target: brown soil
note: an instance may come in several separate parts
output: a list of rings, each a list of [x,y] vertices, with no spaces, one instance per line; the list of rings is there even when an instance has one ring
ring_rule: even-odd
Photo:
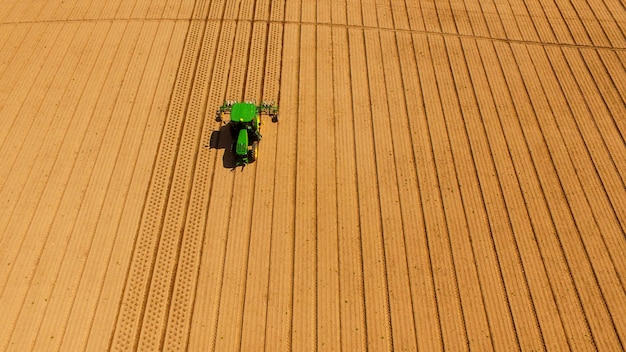
[[[0,0],[0,350],[289,351],[313,350],[436,351],[593,350],[622,351],[626,342],[626,13],[622,3],[612,0],[331,1],[327,0],[155,0],[67,1]],[[264,116],[258,162],[233,171],[224,148],[211,148],[212,137],[225,143],[213,113],[224,100],[276,101],[280,106],[279,124]]]

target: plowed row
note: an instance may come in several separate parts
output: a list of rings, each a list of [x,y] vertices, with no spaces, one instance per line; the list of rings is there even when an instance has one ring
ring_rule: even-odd
[[[249,351],[314,350],[435,351],[589,350],[622,351],[626,342],[626,101],[626,10],[618,1],[580,0],[355,1],[305,0],[134,0],[51,2],[0,0],[0,308],[0,350],[134,350]],[[227,138],[213,112],[225,100],[276,101],[280,106],[281,122],[274,124],[264,116],[259,161],[244,168],[230,169],[224,150],[210,147],[214,136],[222,146]]]

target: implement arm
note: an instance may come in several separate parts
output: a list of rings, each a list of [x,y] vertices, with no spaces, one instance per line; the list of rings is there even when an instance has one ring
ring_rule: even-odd
[[[260,105],[256,106],[258,114],[264,114],[269,116],[272,118],[272,122],[279,122],[279,110],[278,106],[273,103],[275,102],[264,102]],[[237,103],[236,101],[226,101],[217,109],[216,114],[215,121],[220,122],[222,121],[222,114],[230,114],[232,109],[233,105]],[[250,103],[254,103],[254,101],[250,101]]]
[[[222,122],[222,115],[225,113],[230,113],[232,109],[232,106],[237,102],[233,101],[225,101],[222,106],[219,107],[216,112],[216,116],[215,120],[218,122]]]
[[[279,121],[279,110],[278,106],[273,103],[275,102],[263,102],[260,106],[256,106],[260,114],[265,114],[269,115],[272,119],[272,122],[276,122],[275,123]]]

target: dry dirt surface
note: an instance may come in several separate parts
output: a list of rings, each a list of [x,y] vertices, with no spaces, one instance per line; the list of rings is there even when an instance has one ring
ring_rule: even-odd
[[[621,0],[173,0],[0,0],[0,351],[158,351],[339,351],[543,351],[624,351],[626,339],[626,10]],[[210,139],[223,126],[213,118],[223,100],[277,101],[282,119],[275,124],[264,116],[259,161],[242,169],[227,168],[224,149],[211,148]]]

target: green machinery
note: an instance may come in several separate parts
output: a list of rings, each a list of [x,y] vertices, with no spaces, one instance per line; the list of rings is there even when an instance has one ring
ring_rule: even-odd
[[[253,101],[239,102],[231,101],[227,101],[216,111],[216,121],[221,122],[223,114],[230,114],[230,128],[233,139],[232,151],[236,159],[236,166],[244,166],[255,161],[258,155],[258,144],[262,137],[260,132],[261,120],[261,115],[264,114],[271,116],[273,122],[278,122],[278,107],[271,103],[264,102],[259,106]]]

